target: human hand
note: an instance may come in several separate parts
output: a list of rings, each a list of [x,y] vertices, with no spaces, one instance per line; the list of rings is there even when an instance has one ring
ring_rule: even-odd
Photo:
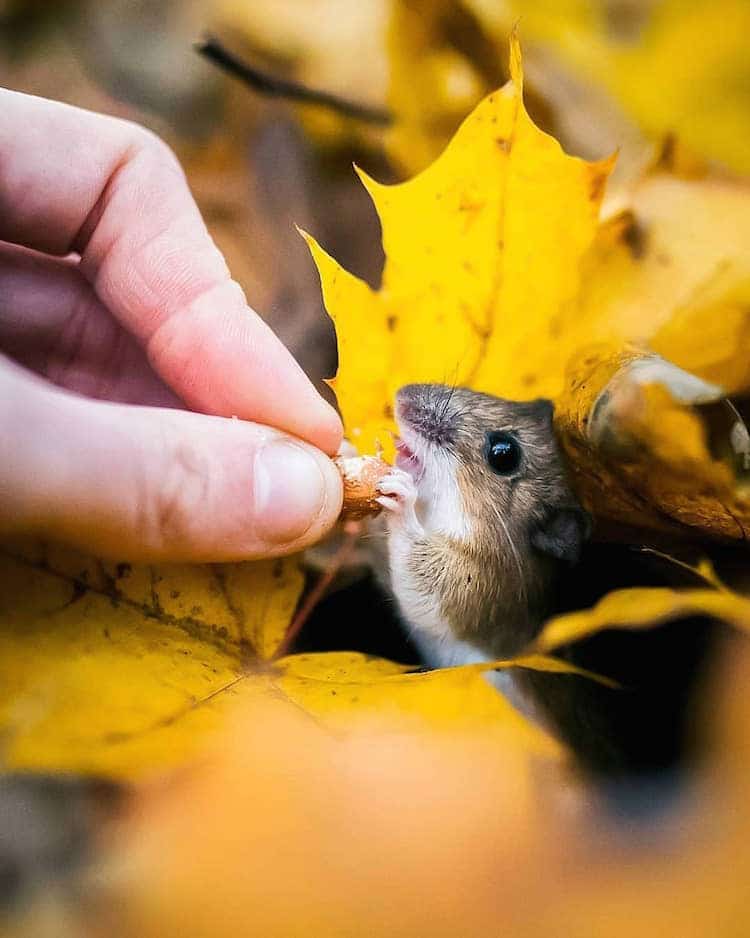
[[[317,393],[289,353],[247,303],[205,227],[175,157],[163,142],[134,124],[0,89],[0,351],[0,423],[4,440],[0,471],[0,533],[31,532],[125,559],[219,561],[288,553],[315,541],[334,523],[341,506],[341,479],[327,455],[336,452],[343,431],[337,414]]]

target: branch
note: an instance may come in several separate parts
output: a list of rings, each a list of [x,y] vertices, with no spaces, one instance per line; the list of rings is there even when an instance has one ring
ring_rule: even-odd
[[[228,74],[240,80],[257,92],[269,97],[276,97],[305,104],[321,106],[342,116],[381,126],[387,126],[393,123],[393,115],[386,110],[371,107],[347,100],[321,90],[312,89],[295,82],[269,75],[257,69],[228,50],[215,37],[207,36],[203,41],[196,43],[195,48],[198,53]]]

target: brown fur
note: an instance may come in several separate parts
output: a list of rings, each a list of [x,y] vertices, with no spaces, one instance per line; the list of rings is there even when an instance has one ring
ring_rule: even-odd
[[[468,520],[469,536],[465,541],[433,533],[413,544],[408,563],[410,575],[428,592],[438,597],[440,610],[456,638],[470,643],[493,656],[508,656],[520,651],[534,636],[548,610],[561,569],[560,562],[533,547],[533,532],[543,530],[552,512],[580,510],[569,487],[552,426],[552,408],[548,401],[512,402],[465,389],[434,385],[410,385],[398,392],[399,421],[454,458],[464,517]],[[514,435],[524,452],[519,470],[509,477],[497,474],[486,460],[486,433],[501,430]]]

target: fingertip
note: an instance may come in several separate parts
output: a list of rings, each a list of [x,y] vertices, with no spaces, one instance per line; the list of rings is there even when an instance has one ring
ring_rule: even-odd
[[[320,463],[326,494],[326,499],[320,515],[316,520],[313,533],[314,539],[311,543],[321,539],[339,520],[343,504],[343,480],[340,472],[332,460],[323,454]]]
[[[32,532],[119,560],[190,562],[230,562],[277,556],[302,550],[323,537],[340,516],[344,487],[338,471],[324,451],[302,440],[263,425],[188,412],[105,403],[73,396],[30,378],[21,369],[3,368],[0,360],[0,400],[15,401],[4,424],[14,441],[12,459],[0,461],[0,488],[9,496],[0,507],[0,530]]]
[[[232,417],[271,426],[305,440],[329,455],[335,454],[342,440],[343,430],[340,418],[333,407],[323,399],[292,355],[270,328],[246,303],[244,295],[236,283],[228,281],[215,289],[197,298],[177,316],[170,317],[151,337],[147,345],[149,359],[158,373],[194,409],[219,416]]]
[[[343,486],[341,476],[332,462],[322,451],[299,440],[283,436],[273,438],[257,452],[253,467],[253,524],[256,535],[265,546],[265,552],[270,555],[288,553],[303,549],[319,540],[334,525],[340,514],[343,496]]]

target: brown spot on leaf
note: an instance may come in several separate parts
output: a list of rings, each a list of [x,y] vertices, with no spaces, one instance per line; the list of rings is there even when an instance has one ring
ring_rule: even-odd
[[[674,171],[676,161],[677,139],[674,133],[668,133],[662,142],[661,148],[657,156],[655,163],[655,168],[668,172]]]
[[[634,44],[640,39],[643,31],[647,24],[650,13],[650,6],[646,4],[634,3],[630,0],[609,0],[609,2],[603,5],[607,32],[616,42]]]
[[[386,320],[386,326],[389,332],[393,332],[395,329],[398,322],[398,317],[394,315],[389,315]]]
[[[631,217],[622,232],[622,240],[628,249],[631,255],[634,260],[641,260],[644,256],[646,252],[648,239],[648,234],[646,228],[635,217]]]
[[[500,150],[507,154],[511,152],[512,145],[511,141],[506,138],[502,137],[498,137],[495,141]]]

